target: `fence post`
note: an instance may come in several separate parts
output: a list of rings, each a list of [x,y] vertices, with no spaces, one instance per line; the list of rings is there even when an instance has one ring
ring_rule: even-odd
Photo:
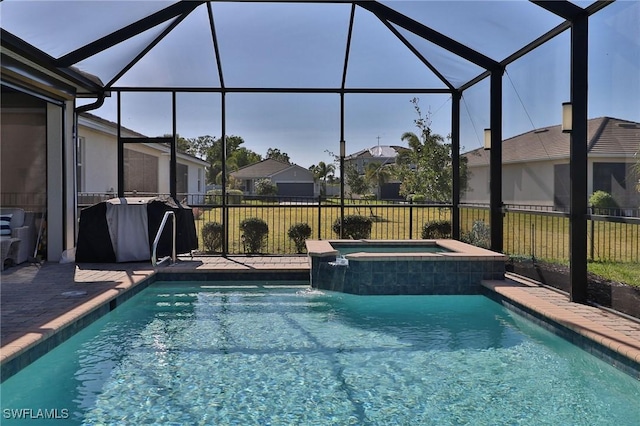
[[[321,207],[322,197],[321,193],[318,197],[318,235],[318,239],[321,239],[322,220]]]
[[[413,202],[411,198],[409,201],[410,206],[409,209],[409,239],[412,239],[413,229]]]

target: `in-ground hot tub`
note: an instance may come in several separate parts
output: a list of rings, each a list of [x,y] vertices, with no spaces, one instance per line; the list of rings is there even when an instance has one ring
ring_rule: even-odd
[[[470,245],[456,240],[308,240],[306,244],[311,266],[311,287],[320,289],[365,295],[419,294],[456,295],[480,293],[482,279],[504,280],[506,255]]]

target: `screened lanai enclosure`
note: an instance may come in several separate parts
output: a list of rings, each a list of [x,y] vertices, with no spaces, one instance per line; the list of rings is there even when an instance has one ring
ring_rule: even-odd
[[[637,152],[640,146],[640,1],[30,1],[6,0],[0,3],[2,54],[2,205],[38,211],[47,225],[47,257],[53,259],[76,242],[78,206],[84,198],[96,201],[115,196],[166,195],[189,203],[199,221],[199,233],[207,221],[222,225],[221,254],[245,252],[237,226],[240,219],[264,213],[281,235],[270,235],[269,254],[296,251],[284,235],[292,224],[309,221],[314,238],[333,238],[331,224],[349,214],[370,214],[376,227],[386,227],[373,238],[419,238],[423,223],[444,218],[451,223],[452,238],[460,239],[479,229],[486,232],[486,244],[496,251],[518,254],[516,245],[525,244],[525,254],[570,262],[571,300],[586,301],[587,261],[608,250],[623,253],[618,260],[638,262],[638,210]],[[450,191],[446,197],[408,200],[403,181],[380,172],[411,148],[406,133],[424,137],[424,129],[450,148]],[[589,199],[598,190],[616,198],[616,215],[593,211]],[[268,201],[253,198],[256,183],[265,177],[278,187]],[[364,202],[369,192],[382,199],[382,185],[396,185],[396,199]],[[355,191],[357,177],[368,179],[366,191]],[[536,240],[562,234],[541,248]],[[206,172],[189,165],[206,160]],[[374,163],[373,179],[364,169]],[[541,213],[543,218],[526,216],[532,211]]]

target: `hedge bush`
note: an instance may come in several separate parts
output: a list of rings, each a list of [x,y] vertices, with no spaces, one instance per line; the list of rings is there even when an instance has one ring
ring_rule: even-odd
[[[612,213],[611,210],[619,208],[619,207],[612,195],[602,190],[598,190],[593,193],[589,199],[589,203],[593,209],[593,213],[596,214],[608,215]]]
[[[472,229],[468,232],[462,235],[461,240],[468,243],[478,247],[486,248],[490,248],[491,235],[490,234],[490,227],[482,220],[477,220],[473,222]]]
[[[427,222],[423,225],[422,232],[422,239],[443,239],[451,237],[451,222],[447,220],[436,220]]]
[[[204,250],[208,253],[221,252],[223,243],[223,225],[217,222],[207,222],[202,228],[201,234],[202,234]]]
[[[342,238],[361,239],[367,239],[371,237],[372,221],[369,217],[358,215],[348,215],[344,217],[344,226],[342,234]],[[340,236],[340,231],[343,226],[339,217],[333,224],[332,228],[333,232]]]
[[[416,204],[424,204],[426,201],[426,196],[421,194],[411,194],[406,198],[408,198],[408,202],[409,201]]]
[[[243,232],[242,237],[246,253],[260,253],[265,239],[268,233],[268,224],[263,220],[256,217],[251,217],[243,220],[240,224],[240,230]]]
[[[205,204],[222,205],[222,191],[219,189],[215,189],[207,192],[205,199]],[[228,204],[241,204],[243,199],[243,191],[236,189],[226,189],[227,200]]]
[[[306,223],[297,223],[290,226],[288,233],[288,237],[294,242],[296,249],[297,253],[303,253],[305,250],[305,240],[311,236],[312,231],[310,226]]]
[[[266,178],[258,180],[255,184],[255,190],[257,195],[264,196],[270,196],[278,194],[278,188],[276,184],[271,181],[271,179]]]

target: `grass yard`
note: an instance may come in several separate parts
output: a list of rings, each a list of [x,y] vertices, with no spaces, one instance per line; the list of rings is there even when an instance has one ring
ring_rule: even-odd
[[[287,236],[288,228],[296,223],[307,223],[312,229],[311,239],[334,239],[338,237],[332,230],[333,222],[340,217],[340,204],[330,201],[318,208],[318,204],[295,204],[283,205],[275,203],[253,201],[247,204],[229,206],[229,253],[240,254],[245,252],[239,227],[242,220],[251,217],[259,217],[269,225],[268,237],[262,251],[267,254],[295,254],[295,245]],[[640,285],[639,251],[640,247],[640,225],[597,221],[588,221],[588,251],[590,271],[611,280]],[[511,255],[535,258],[555,263],[566,263],[569,258],[569,219],[560,215],[536,214],[521,212],[508,212],[504,219],[504,252]],[[379,204],[375,203],[370,205],[345,204],[344,215],[358,214],[371,217],[373,222],[371,239],[421,239],[422,226],[427,222],[437,220],[450,220],[450,209],[440,207]],[[480,208],[462,208],[461,213],[461,235],[469,232],[477,220],[489,224],[489,210]],[[201,229],[205,223],[214,221],[222,223],[222,207],[213,207],[203,212],[196,224],[198,234],[201,238]],[[203,247],[201,239],[199,246]]]
[[[589,262],[588,267],[588,271],[597,275],[612,281],[624,283],[640,288],[640,263],[624,263],[602,262]]]

